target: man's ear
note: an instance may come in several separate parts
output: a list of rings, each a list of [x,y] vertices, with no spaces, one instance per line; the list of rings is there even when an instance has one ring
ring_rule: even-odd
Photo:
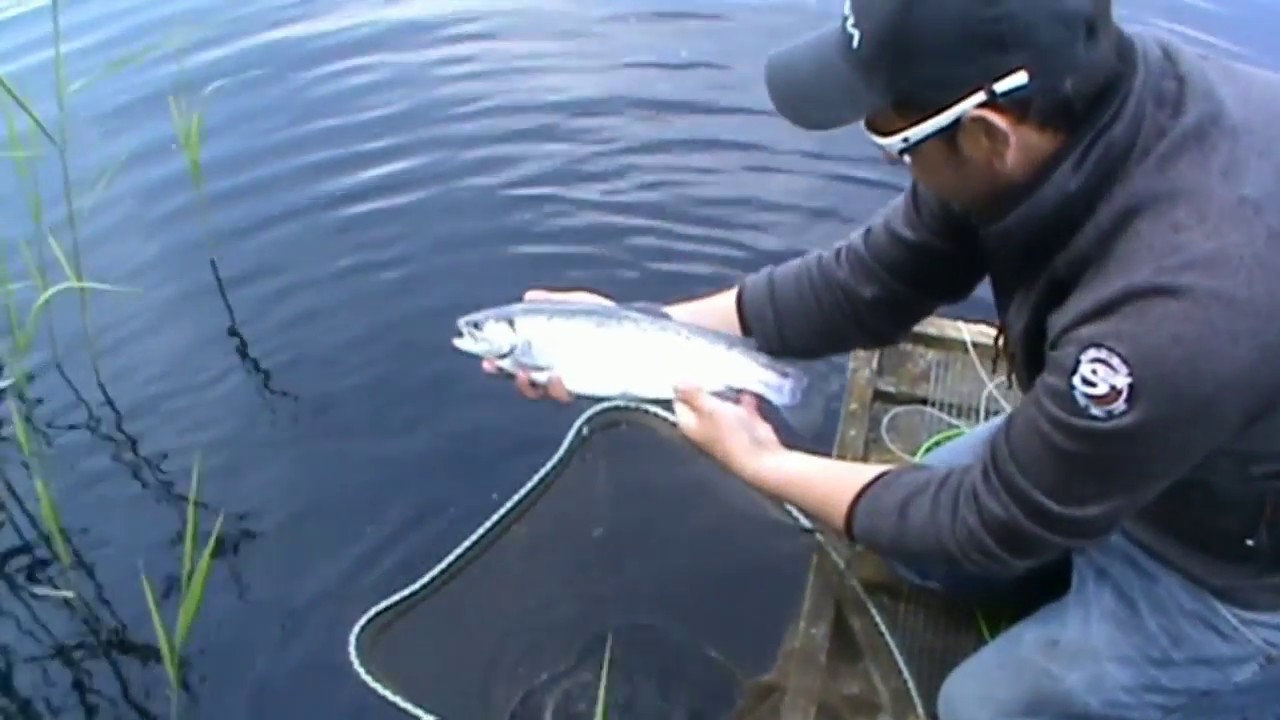
[[[972,111],[962,120],[958,135],[961,150],[972,160],[1000,169],[1008,170],[1012,165],[1017,137],[1013,127],[1008,118],[996,111],[986,108],[977,108]]]

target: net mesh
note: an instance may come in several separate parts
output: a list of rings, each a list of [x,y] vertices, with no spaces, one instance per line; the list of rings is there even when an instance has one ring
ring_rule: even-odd
[[[607,692],[610,718],[725,718],[739,702],[747,679],[765,672],[802,597],[814,537],[796,519],[728,473],[683,440],[666,412],[626,403],[598,405],[578,420],[554,459],[466,543],[419,582],[369,611],[353,631],[351,650],[356,670],[375,690],[413,716],[452,718],[591,718],[606,645],[611,649]]]
[[[546,466],[463,544],[415,583],[370,609],[352,629],[349,651],[355,670],[374,690],[414,718],[592,719],[606,655],[609,719],[869,720],[931,717],[937,686],[953,666],[982,642],[971,610],[905,585],[873,556],[861,554],[839,538],[766,499],[685,442],[665,410],[623,402],[599,404],[580,417]]]

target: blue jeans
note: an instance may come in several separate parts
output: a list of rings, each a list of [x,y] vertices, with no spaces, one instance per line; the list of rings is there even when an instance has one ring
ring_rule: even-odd
[[[1280,720],[1280,612],[1253,612],[1227,606],[1174,572],[1119,533],[1071,555],[1069,590],[1001,633],[954,669],[943,685],[938,700],[939,720],[1062,720],[1093,719]],[[933,451],[923,462],[942,466],[969,462],[1000,423],[998,418]],[[917,568],[913,571],[898,567],[906,578],[948,592],[999,591],[982,579]]]

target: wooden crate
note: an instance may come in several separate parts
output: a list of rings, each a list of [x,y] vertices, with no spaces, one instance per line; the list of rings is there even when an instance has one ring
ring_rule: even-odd
[[[1005,379],[1003,366],[993,368],[995,329],[989,325],[931,317],[917,326],[905,341],[884,349],[855,351],[850,359],[848,380],[835,451],[837,457],[875,462],[892,462],[905,460],[893,449],[913,455],[930,437],[950,426],[935,413],[943,413],[969,426],[1016,402],[1017,397]],[[895,412],[886,427],[883,419],[902,406],[915,406],[928,409]]]
[[[750,711],[736,716],[741,720],[868,720],[885,718],[922,720],[933,717],[938,688],[952,668],[987,641],[974,608],[902,582],[878,556],[850,545],[840,534],[823,528],[819,533],[820,547],[813,557],[803,604],[771,675],[751,689]],[[834,454],[839,458],[891,463],[913,455],[929,438],[949,425],[935,414],[941,412],[969,426],[1017,400],[1004,383],[987,390],[1005,372],[1002,366],[993,371],[995,329],[987,325],[931,317],[917,326],[903,342],[884,349],[854,352],[850,359],[846,395]],[[895,411],[904,406],[917,406],[931,409]],[[884,430],[894,438],[887,442]]]

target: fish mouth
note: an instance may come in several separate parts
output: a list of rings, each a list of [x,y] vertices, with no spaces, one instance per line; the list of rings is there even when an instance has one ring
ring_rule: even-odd
[[[459,319],[456,323],[458,334],[451,338],[452,345],[460,351],[483,358],[495,360],[500,360],[511,354],[514,350],[514,346],[499,346],[490,338],[486,336],[485,322],[480,319],[467,316]]]
[[[486,344],[483,339],[479,321],[463,317],[457,320],[456,326],[458,334],[451,338],[452,345],[459,350],[474,355],[485,356]]]
[[[464,335],[451,337],[451,344],[457,349],[465,353],[478,356],[484,356],[482,349],[472,338]]]

